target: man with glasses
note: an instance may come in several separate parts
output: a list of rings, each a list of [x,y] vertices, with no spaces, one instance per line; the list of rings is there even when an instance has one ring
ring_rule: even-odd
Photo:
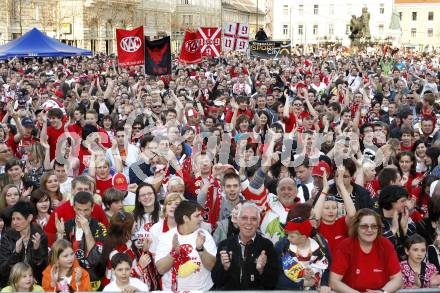
[[[273,289],[277,279],[278,271],[278,264],[273,244],[267,239],[257,233],[260,221],[260,213],[258,208],[254,203],[246,202],[240,209],[238,215],[238,220],[239,234],[231,236],[220,242],[216,257],[216,263],[212,273],[213,280],[217,289],[224,290],[266,290]]]

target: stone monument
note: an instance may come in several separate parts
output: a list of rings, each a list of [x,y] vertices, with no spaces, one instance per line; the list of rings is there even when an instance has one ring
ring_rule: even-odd
[[[369,13],[367,8],[365,6],[362,10],[362,15],[358,17],[354,15],[352,15],[352,17],[350,21],[350,29],[351,33],[349,38],[351,39],[351,45],[354,46],[359,46],[362,41],[369,41],[371,37],[370,32],[369,24],[370,18],[370,13]]]

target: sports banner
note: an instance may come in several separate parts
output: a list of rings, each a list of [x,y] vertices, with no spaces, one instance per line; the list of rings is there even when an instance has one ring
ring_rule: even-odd
[[[171,53],[170,36],[158,40],[150,41],[145,37],[145,74],[154,75],[166,75],[171,74]]]
[[[290,56],[291,50],[291,41],[251,41],[249,47],[250,45],[250,53],[251,57],[272,58],[279,58],[282,56]]]
[[[201,51],[200,40],[196,31],[186,31],[185,34],[184,39],[182,43],[181,50],[179,58],[179,62],[182,62],[188,64],[199,63],[201,60],[202,56]]]
[[[202,56],[220,57],[221,53],[221,28],[217,27],[208,28],[204,27],[200,27],[197,32],[200,40],[201,50]]]
[[[116,29],[116,34],[119,66],[129,66],[142,65],[144,62],[144,33],[143,26],[141,26],[132,30]]]
[[[249,42],[249,28],[248,24],[240,23],[226,23],[226,25],[223,36],[224,42],[223,46],[224,50],[229,51],[233,51],[246,52],[248,48]]]

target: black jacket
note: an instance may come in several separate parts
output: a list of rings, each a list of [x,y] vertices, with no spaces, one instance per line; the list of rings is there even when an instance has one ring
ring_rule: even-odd
[[[86,242],[84,234],[83,234],[82,238],[78,240],[79,244],[76,250],[74,245],[75,255],[81,266],[86,269],[89,274],[91,283],[93,287],[97,286],[97,282],[103,277],[102,264],[106,265],[102,258],[103,246],[107,232],[105,225],[92,218],[89,222],[90,229],[95,241],[95,245],[87,255],[86,250],[87,252]],[[74,244],[75,238],[75,219],[71,219],[65,223],[65,239],[69,241]]]
[[[19,254],[15,252],[16,242],[21,238],[20,233],[13,229],[9,229],[3,236],[0,243],[0,283],[1,287],[6,286],[12,266],[19,262],[25,262],[31,265],[37,282],[41,285],[43,270],[47,267],[48,253],[48,242],[46,234],[42,231],[40,227],[35,225],[31,225],[31,237],[25,249],[24,245]],[[40,233],[40,247],[36,250],[33,249],[32,236],[36,233]]]
[[[247,252],[247,257],[243,260],[241,249],[237,235],[228,238],[219,243],[218,247],[215,266],[212,272],[212,278],[217,290],[262,290],[273,289],[276,283],[278,272],[278,263],[273,245],[271,241],[257,234],[254,241],[251,243]],[[256,269],[256,260],[264,249],[267,256],[267,261],[262,276]],[[232,255],[231,266],[228,271],[225,271],[221,262],[220,253],[223,250],[228,252]]]

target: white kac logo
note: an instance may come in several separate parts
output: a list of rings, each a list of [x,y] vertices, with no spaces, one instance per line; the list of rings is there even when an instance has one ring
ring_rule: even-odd
[[[121,40],[120,42],[120,46],[124,51],[129,52],[135,52],[140,48],[142,43],[140,38],[136,36],[129,36],[131,37],[126,37]]]

